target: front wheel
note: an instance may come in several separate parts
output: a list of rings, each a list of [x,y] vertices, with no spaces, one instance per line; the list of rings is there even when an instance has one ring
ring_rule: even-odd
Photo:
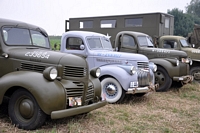
[[[167,72],[163,67],[159,66],[158,65],[157,70],[155,73],[155,83],[159,84],[159,88],[155,91],[166,91],[170,89],[168,88],[170,88],[172,84],[172,80],[169,76]]]
[[[125,96],[125,92],[122,88],[120,84],[116,79],[112,78],[105,78],[101,81],[102,91],[102,96],[103,94],[106,98],[106,101],[109,103],[118,103],[122,102]]]
[[[12,124],[16,125],[19,129],[20,128],[27,130],[32,130],[38,128],[43,125],[44,121],[45,123],[46,115],[41,109],[38,105],[34,97],[27,91],[22,89],[18,89],[20,90],[15,91],[11,97],[9,102],[8,111],[10,117],[12,122]]]
[[[194,78],[194,82],[195,81],[199,83],[200,83],[200,67],[192,67],[190,70],[190,76],[191,74]]]

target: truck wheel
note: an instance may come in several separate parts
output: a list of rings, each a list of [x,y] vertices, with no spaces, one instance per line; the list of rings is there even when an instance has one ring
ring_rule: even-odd
[[[190,70],[190,76],[191,74],[194,78],[194,82],[195,81],[199,83],[200,83],[200,67],[192,67]]]
[[[157,70],[155,74],[155,83],[158,83],[159,84],[159,88],[155,91],[166,91],[170,89],[168,88],[170,88],[172,84],[172,80],[169,76],[166,70],[163,68],[159,66],[158,65]]]
[[[46,118],[46,114],[41,110],[33,96],[27,91],[22,89],[18,89],[20,90],[15,91],[13,95],[11,96],[8,107],[8,112],[11,119],[12,123],[13,124],[19,128],[21,128],[27,130],[32,130],[38,128],[44,124]]]
[[[112,78],[105,78],[101,81],[102,91],[102,95],[105,95],[106,99],[107,102],[110,103],[118,103],[122,102],[125,96],[125,92],[122,88],[118,81],[116,79]]]

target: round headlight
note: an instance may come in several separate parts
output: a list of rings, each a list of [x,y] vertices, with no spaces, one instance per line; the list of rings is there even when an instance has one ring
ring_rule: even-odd
[[[58,72],[56,68],[52,68],[50,71],[50,78],[53,80],[57,78]]]
[[[135,74],[136,70],[134,66],[132,66],[130,70],[131,73],[134,74]]]
[[[153,67],[153,72],[156,72],[157,70],[157,65],[154,64]]]
[[[177,58],[176,62],[176,66],[179,66],[179,60]]]
[[[43,75],[46,79],[51,81],[56,79],[58,75],[58,72],[56,68],[54,67],[49,67],[47,68],[43,71]]]
[[[194,64],[193,63],[192,59],[190,59],[190,65]]]
[[[96,77],[99,77],[101,73],[101,72],[100,68],[97,68],[96,71]]]

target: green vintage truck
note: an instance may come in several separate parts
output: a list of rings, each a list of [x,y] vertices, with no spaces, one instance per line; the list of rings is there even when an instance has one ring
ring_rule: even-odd
[[[47,116],[50,116],[52,120],[89,112],[98,108],[105,106],[107,102],[102,100],[101,93],[101,84],[98,78],[100,74],[100,68],[95,68],[89,71],[87,62],[86,62],[85,58],[71,54],[56,52],[51,50],[49,40],[46,31],[39,27],[27,23],[0,18],[0,87],[0,106],[3,105],[5,99],[8,99],[8,114],[13,124],[20,128],[28,130],[36,129],[43,125]]]
[[[194,80],[200,82],[200,49],[194,48],[193,49],[192,45],[187,42],[186,38],[185,38],[181,36],[162,36],[158,38],[158,40],[157,47],[162,48],[168,49],[172,49],[184,51],[187,53],[188,57],[192,59],[193,62],[191,66],[190,67],[190,74],[194,76]]]

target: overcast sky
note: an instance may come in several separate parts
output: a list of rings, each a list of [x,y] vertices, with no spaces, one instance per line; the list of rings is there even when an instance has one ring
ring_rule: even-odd
[[[189,4],[191,0],[0,0],[0,17],[3,18],[10,19],[27,22],[41,27],[45,29],[49,35],[61,35],[64,33],[65,21],[70,18],[81,17],[99,16],[112,15],[123,15],[128,14],[147,13],[160,12],[167,13],[167,9],[171,10],[175,8],[185,11],[185,7]]]

